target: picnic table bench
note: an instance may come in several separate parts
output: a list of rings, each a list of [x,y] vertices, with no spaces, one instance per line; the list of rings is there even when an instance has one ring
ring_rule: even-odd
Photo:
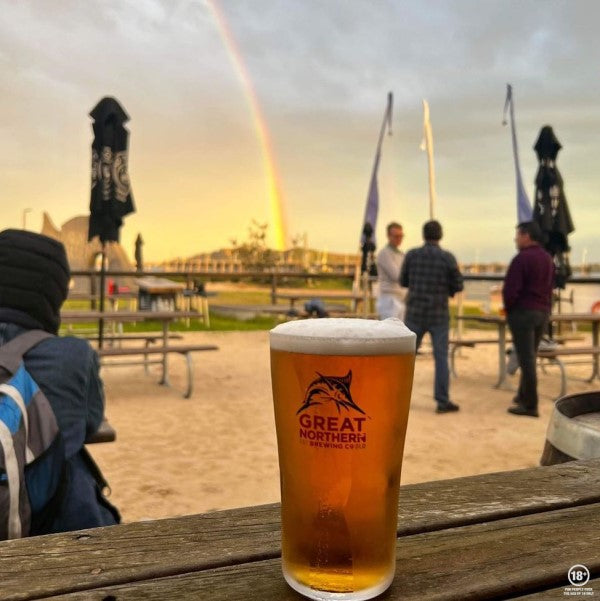
[[[592,359],[592,374],[588,382],[600,376],[599,359],[600,353],[595,350],[600,348],[600,314],[559,314],[550,316],[550,322],[589,322],[592,326],[592,346],[582,347],[559,347],[555,349],[548,349],[538,350],[537,356],[541,359],[546,359],[559,367],[561,380],[559,397],[566,394],[567,376],[564,362],[559,359],[560,356],[575,355],[590,355]],[[485,324],[491,324],[497,327],[498,336],[496,340],[498,345],[498,380],[494,387],[499,388],[505,384],[507,372],[506,363],[507,322],[505,316],[492,314],[483,315],[459,315],[456,319],[474,321]],[[578,336],[567,335],[555,337],[557,342],[578,339]],[[455,348],[450,348],[451,371],[455,374],[454,358]],[[461,346],[468,346],[466,341]],[[475,339],[473,344],[478,344]]]
[[[462,338],[449,340],[449,355],[450,371],[453,376],[457,377],[455,360],[456,352],[462,348],[474,348],[481,344],[495,344],[500,345],[502,341],[497,337],[492,338]],[[556,356],[563,354],[590,354],[588,353],[577,353],[578,347],[565,347],[561,346],[556,349],[541,350],[537,353],[539,358],[547,358],[552,359]],[[581,336],[572,335],[554,336],[553,341],[561,345],[569,341],[577,340],[581,340]],[[561,391],[566,390],[566,376],[563,363],[559,361],[552,361],[558,365],[561,370],[561,375],[562,379],[560,397],[565,393]],[[511,338],[505,338],[505,344],[511,342]]]
[[[567,375],[565,367],[566,363],[560,357],[581,356],[589,355],[595,359],[600,355],[600,346],[589,346],[585,347],[559,347],[551,349],[539,349],[537,353],[538,358],[546,359],[551,363],[559,367],[561,378],[561,389],[558,397],[565,396],[567,389]],[[592,382],[595,376],[594,372],[590,377],[584,380],[588,382]]]
[[[332,300],[351,300],[351,313],[357,313],[359,304],[364,300],[364,296],[360,294],[348,293],[342,292],[338,293],[332,292],[322,292],[318,290],[311,292],[302,291],[296,292],[278,292],[273,294],[273,304],[275,304],[277,299],[288,300],[290,310],[293,310],[295,306],[295,302],[299,300],[323,299]]]
[[[224,315],[228,315],[243,319],[250,315],[275,315],[281,317],[290,319],[295,318],[305,318],[310,317],[309,313],[304,310],[299,310],[295,308],[291,308],[287,305],[278,304],[274,305],[270,304],[247,304],[231,305],[220,304],[211,306],[214,313],[220,313]],[[327,303],[323,305],[325,310],[330,316],[342,316],[349,315],[347,306],[336,303]]]
[[[117,342],[120,343],[130,341],[143,341],[148,345],[159,342],[163,339],[163,333],[141,333],[139,334],[108,334],[103,336],[103,341],[110,344]],[[84,333],[82,334],[77,334],[77,336],[98,343],[99,337],[98,333]],[[167,338],[170,340],[180,340],[184,338],[182,334],[168,332]]]
[[[499,338],[464,339],[449,339],[449,355],[450,371],[453,376],[457,377],[457,373],[455,365],[455,356],[457,351],[462,348],[474,348],[478,345],[483,344],[499,344]]]
[[[397,538],[397,571],[391,587],[380,599],[410,601],[477,601],[507,599],[526,601],[564,599],[566,594],[600,592],[600,460],[596,459],[536,468],[401,486]],[[3,601],[51,600],[56,601],[150,601],[206,599],[213,601],[297,601],[304,599],[287,586],[281,574],[280,549],[280,505],[272,504],[66,533],[0,542],[0,580]],[[569,570],[576,565],[583,565],[592,575],[588,583],[574,587],[569,581]]]
[[[168,354],[177,353],[185,357],[187,369],[187,387],[184,393],[184,398],[190,398],[193,392],[193,364],[191,352],[218,350],[219,347],[215,345],[196,344],[194,345],[183,345],[171,346],[165,345],[147,346],[134,348],[128,347],[114,347],[97,349],[103,367],[114,366],[123,366],[140,365],[140,360],[126,361],[117,361],[107,362],[102,359],[109,357],[122,357],[143,356],[142,363],[147,371],[149,365],[155,364],[159,364],[163,366],[162,374],[159,384],[168,386],[170,385],[166,363],[166,358]],[[161,355],[161,358],[155,359],[149,359],[148,355]]]
[[[169,385],[167,356],[174,353],[183,355],[186,359],[187,371],[187,385],[184,397],[189,398],[193,391],[193,366],[191,352],[218,350],[218,346],[201,344],[173,345],[169,344],[170,337],[179,336],[168,331],[170,324],[177,320],[198,317],[197,312],[181,311],[147,311],[125,312],[71,311],[62,311],[61,316],[61,321],[67,323],[83,323],[102,319],[115,322],[159,321],[163,331],[159,334],[139,334],[138,338],[146,341],[145,346],[133,348],[129,347],[113,347],[98,349],[102,366],[120,366],[143,365],[147,371],[148,364],[162,364],[162,374],[158,384]],[[127,361],[104,361],[108,357],[133,357],[139,355],[142,359]],[[109,335],[107,339],[122,340],[128,339],[129,335]],[[148,355],[161,355],[160,360],[148,359]],[[151,345],[153,340],[162,344]]]

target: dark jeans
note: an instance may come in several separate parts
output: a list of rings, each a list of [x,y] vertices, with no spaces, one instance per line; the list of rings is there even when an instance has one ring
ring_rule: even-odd
[[[538,404],[536,362],[536,354],[541,339],[547,328],[548,316],[547,312],[522,309],[514,309],[507,315],[507,321],[511,332],[521,371],[520,381],[517,396],[517,400],[520,405],[530,409],[536,409]]]
[[[429,332],[431,337],[432,342],[435,366],[434,389],[434,397],[438,405],[443,405],[449,402],[449,379],[448,356],[448,347],[449,327],[448,322],[434,325],[429,325],[421,324],[405,319],[405,325],[416,334],[417,338],[416,343],[418,349],[425,333]]]

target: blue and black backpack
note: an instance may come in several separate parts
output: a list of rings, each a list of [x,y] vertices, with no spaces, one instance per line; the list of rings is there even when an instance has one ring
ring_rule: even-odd
[[[24,366],[23,355],[41,341],[52,335],[40,330],[32,330],[18,336],[0,347],[0,540],[18,538],[47,532],[58,513],[67,488],[67,469],[64,446],[54,413],[48,400]]]

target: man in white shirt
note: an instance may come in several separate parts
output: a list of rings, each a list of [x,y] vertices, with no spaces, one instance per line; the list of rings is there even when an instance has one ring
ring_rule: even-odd
[[[399,283],[400,272],[404,258],[404,253],[398,249],[403,239],[403,229],[401,225],[392,221],[387,227],[388,244],[378,253],[376,262],[377,266],[379,286],[379,294],[377,302],[377,309],[380,319],[385,319],[391,317],[396,317],[403,320],[405,312],[405,301],[406,289],[402,288]]]

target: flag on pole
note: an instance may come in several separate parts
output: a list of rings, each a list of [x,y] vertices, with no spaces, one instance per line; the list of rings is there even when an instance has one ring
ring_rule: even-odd
[[[532,220],[533,212],[531,204],[523,184],[520,168],[514,114],[514,102],[512,94],[512,86],[507,83],[507,92],[504,110],[503,126],[507,124],[506,118],[507,110],[509,110],[511,123],[512,140],[516,180],[517,204],[517,209],[518,223],[526,222]]]
[[[388,134],[391,135],[391,126],[393,99],[392,91],[388,95],[387,104],[377,146],[375,158],[368,193],[366,206],[364,215],[363,226],[361,232],[361,247],[370,241],[375,249],[375,231],[378,213],[379,197],[377,178],[378,168],[380,160],[382,142],[386,127],[388,127]]]
[[[433,143],[432,130],[430,120],[430,115],[428,102],[423,98],[424,123],[423,124],[423,139],[420,146],[421,150],[426,150],[428,159],[429,200],[429,213],[430,219],[434,220],[434,209],[436,202],[435,177],[435,172],[433,152]]]

